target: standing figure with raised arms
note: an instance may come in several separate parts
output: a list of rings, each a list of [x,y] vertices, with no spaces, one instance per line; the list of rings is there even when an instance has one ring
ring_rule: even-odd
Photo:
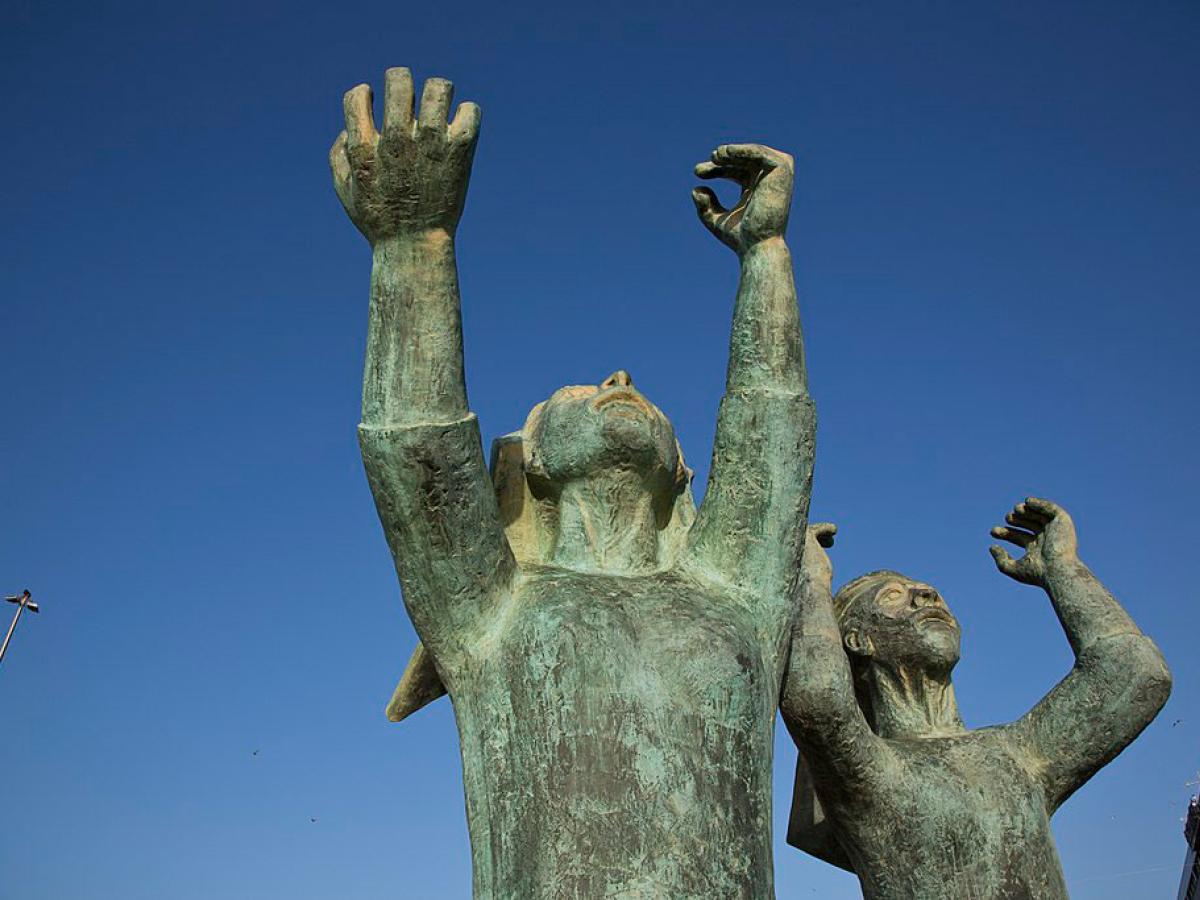
[[[691,505],[690,478],[669,420],[619,371],[597,384],[565,387],[534,407],[521,431],[497,442],[490,476],[466,396],[455,244],[480,123],[479,108],[465,102],[448,123],[452,88],[444,79],[428,79],[415,114],[413,81],[405,68],[386,72],[382,127],[377,132],[366,84],[345,97],[346,129],[330,151],[335,186],[349,216],[372,245],[373,265],[360,442],[370,485],[424,656],[452,698],[460,736],[476,897],[502,900],[633,898],[772,899],[771,776],[774,718],[786,661],[811,483],[814,427],[790,257],[785,240],[794,168],[789,155],[755,144],[721,146],[696,171],[699,178],[730,178],[743,189],[734,209],[723,209],[707,188],[692,195],[703,224],[737,254],[742,271],[734,311],[726,390],[719,412],[709,487],[699,512]]]
[[[1061,506],[1031,497],[1015,507],[991,534],[1025,550],[1016,561],[997,544],[990,549],[1001,573],[1047,592],[1076,657],[1072,671],[1022,719],[1007,725],[968,731],[960,719],[950,675],[960,656],[960,627],[939,592],[929,585],[889,569],[862,575],[831,594],[832,567],[824,548],[831,546],[835,527],[825,524],[809,528],[799,596],[800,611],[780,708],[800,751],[788,842],[858,875],[866,900],[1056,900],[1068,897],[1049,822],[1064,801],[1139,735],[1164,705],[1172,682],[1159,651],[1078,557],[1074,524]]]

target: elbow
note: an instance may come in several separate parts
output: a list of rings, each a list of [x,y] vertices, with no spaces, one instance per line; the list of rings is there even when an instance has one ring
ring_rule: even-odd
[[[1158,712],[1166,702],[1172,690],[1173,678],[1161,652],[1155,643],[1146,635],[1138,634],[1129,641],[1126,650],[1132,685],[1139,702],[1153,708],[1154,715]]]
[[[793,737],[800,737],[807,729],[807,723],[810,706],[809,702],[810,696],[804,679],[795,673],[789,672],[785,677],[779,700],[779,709],[785,724]]]
[[[1080,665],[1093,666],[1103,670],[1112,684],[1120,686],[1130,705],[1144,711],[1147,722],[1157,714],[1165,704],[1171,693],[1173,682],[1171,673],[1160,650],[1151,638],[1141,633],[1119,635],[1104,641],[1091,653],[1080,659]]]
[[[785,688],[780,701],[780,712],[793,742],[803,751],[810,751],[828,745],[835,735],[845,731],[851,713],[844,704],[835,701],[845,695],[843,687],[835,682],[818,678],[809,680],[803,690],[792,690]]]
[[[797,743],[804,742],[817,727],[820,719],[820,691],[811,680],[789,674],[785,681],[780,696],[780,713],[789,732]]]
[[[1153,706],[1155,714],[1164,706],[1171,693],[1173,685],[1173,677],[1160,650],[1150,638],[1142,635],[1139,643],[1138,680],[1139,692],[1147,704]]]

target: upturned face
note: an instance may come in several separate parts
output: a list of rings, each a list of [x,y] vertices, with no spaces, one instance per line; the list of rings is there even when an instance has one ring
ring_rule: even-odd
[[[855,611],[843,634],[847,649],[856,655],[871,657],[877,662],[890,666],[949,672],[960,658],[961,628],[939,592],[928,584],[902,578],[890,578],[882,583],[874,593],[860,600],[861,608]]]
[[[626,372],[618,371],[596,386],[573,386],[560,389],[533,414],[527,428],[528,468],[539,477],[558,487],[575,479],[587,477],[606,469],[618,468],[639,474],[651,489],[668,488],[674,484],[680,463],[675,434],[667,417],[637,390]]]

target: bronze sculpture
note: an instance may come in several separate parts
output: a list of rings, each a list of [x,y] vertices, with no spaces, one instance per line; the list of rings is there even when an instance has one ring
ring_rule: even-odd
[[[950,675],[959,658],[960,628],[939,593],[929,585],[885,569],[853,580],[832,596],[832,567],[824,548],[832,545],[835,528],[825,523],[809,528],[799,598],[800,611],[780,709],[800,751],[788,841],[797,847],[857,874],[868,900],[959,900],[963,898],[1065,898],[1067,893],[1049,825],[1050,816],[1079,787],[1130,743],[1150,722],[1168,698],[1171,680],[1158,649],[1079,559],[1074,524],[1061,506],[1031,497],[1014,508],[991,534],[1026,550],[1016,561],[997,544],[990,549],[1000,571],[1019,582],[1042,587],[1048,594],[1077,658],[1073,670],[1023,718],[1008,725],[968,731],[959,716]]]
[[[409,71],[387,71],[381,132],[376,131],[366,84],[345,95],[346,129],[330,152],[335,186],[349,216],[373,245],[371,302],[360,443],[372,491],[423,651],[454,703],[461,743],[477,898],[595,897],[760,898],[772,896],[770,793],[774,717],[787,651],[811,483],[814,413],[808,394],[789,249],[784,242],[793,178],[791,157],[761,145],[723,145],[695,170],[699,178],[730,178],[743,188],[738,204],[726,211],[705,187],[692,194],[702,223],[740,257],[741,276],[733,319],[726,393],[720,407],[709,489],[698,512],[670,422],[620,370],[599,384],[565,387],[534,408],[520,433],[497,447],[498,504],[465,395],[454,234],[464,203],[480,118],[477,106],[464,103],[448,124],[452,86],[441,78],[426,81],[418,115]]]

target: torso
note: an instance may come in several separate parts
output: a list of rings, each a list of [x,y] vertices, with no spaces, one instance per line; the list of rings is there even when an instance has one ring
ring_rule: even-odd
[[[946,737],[885,742],[892,754],[889,764],[879,770],[880,780],[852,810],[829,804],[825,808],[859,876],[866,900],[1066,900],[1067,894],[1051,832],[1043,789],[1001,727]]]
[[[763,615],[732,592],[673,572],[627,578],[540,568],[527,573],[485,626],[473,653],[454,673],[452,693],[460,730],[478,897],[529,900],[540,898],[746,898],[773,898],[771,842],[771,769],[774,721],[786,634],[759,634]]]

